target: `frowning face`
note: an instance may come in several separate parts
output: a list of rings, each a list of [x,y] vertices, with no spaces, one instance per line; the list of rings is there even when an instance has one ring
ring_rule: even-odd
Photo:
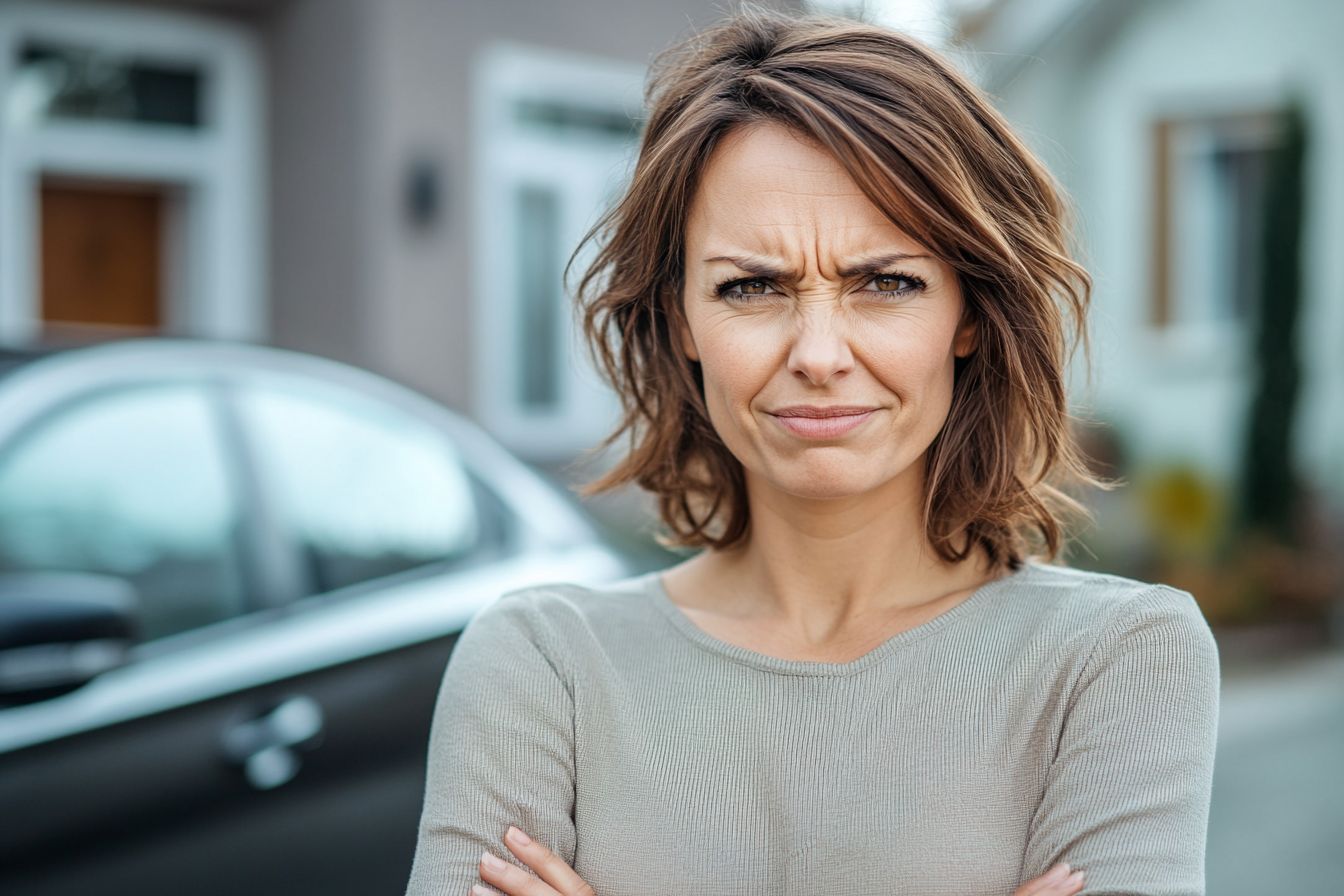
[[[925,453],[947,418],[951,403],[955,358],[974,351],[975,325],[965,318],[956,272],[882,215],[832,156],[782,126],[766,124],[735,131],[716,151],[703,175],[686,229],[684,351],[701,363],[708,411],[718,434],[747,470],[748,482],[802,498],[825,499],[852,497],[893,486],[922,491]]]

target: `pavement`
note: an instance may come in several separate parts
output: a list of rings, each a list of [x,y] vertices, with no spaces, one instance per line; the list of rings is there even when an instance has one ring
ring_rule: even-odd
[[[1207,859],[1207,896],[1268,896],[1272,894],[1310,894],[1314,896],[1344,896],[1344,652],[1314,654],[1238,668],[1225,663],[1219,738],[1212,799]]]

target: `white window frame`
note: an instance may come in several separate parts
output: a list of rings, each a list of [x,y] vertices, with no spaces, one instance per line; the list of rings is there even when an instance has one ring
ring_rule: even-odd
[[[478,419],[509,448],[529,460],[547,463],[567,460],[602,441],[615,421],[617,402],[592,369],[569,303],[556,314],[562,342],[557,402],[551,407],[527,407],[521,400],[520,316],[517,305],[515,205],[519,187],[536,186],[595,192],[586,220],[579,222],[571,207],[564,215],[562,264],[629,172],[637,142],[632,138],[624,148],[605,151],[595,143],[585,149],[582,140],[548,142],[517,120],[516,109],[519,101],[549,103],[605,110],[640,118],[645,67],[622,62],[515,44],[497,44],[486,48],[478,58],[474,88],[475,153],[473,282],[475,336],[473,371],[474,408]],[[605,177],[605,186],[590,189]]]
[[[127,7],[13,0],[0,5],[0,152],[0,344],[25,345],[41,337],[38,190],[43,176],[156,184],[167,190],[164,287],[164,331],[178,335],[257,342],[267,337],[265,174],[264,170],[264,74],[257,38],[241,26],[184,13]],[[115,121],[22,121],[9,101],[19,48],[30,40],[97,48],[115,54],[199,67],[203,71],[202,126],[193,130]]]

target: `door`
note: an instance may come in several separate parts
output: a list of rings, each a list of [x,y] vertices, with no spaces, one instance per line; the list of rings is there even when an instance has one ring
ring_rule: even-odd
[[[241,617],[251,606],[238,539],[245,522],[232,465],[220,439],[219,403],[212,390],[191,383],[110,388],[50,411],[0,448],[0,572],[81,572],[120,577],[136,588],[140,653]],[[205,756],[197,757],[206,729],[190,710],[105,728],[93,722],[71,736],[0,756],[0,804],[6,806],[0,826],[0,891],[17,887],[26,870],[38,874],[55,861],[77,865],[150,827],[177,808],[196,805],[230,783],[216,768],[214,744]],[[53,711],[68,697],[0,711],[0,732],[22,726],[23,716]],[[205,709],[224,724],[229,707]],[[144,686],[120,701],[144,700]],[[97,717],[97,701],[84,715]]]
[[[569,461],[607,436],[616,418],[616,400],[588,362],[567,292],[593,256],[591,243],[579,257],[570,259],[585,235],[619,195],[629,175],[638,143],[641,70],[616,61],[554,54],[542,49],[500,46],[481,54],[476,100],[479,164],[475,226],[478,236],[477,320],[485,350],[477,353],[477,414],[491,432],[513,451],[530,460],[548,463]]]
[[[159,330],[162,324],[164,193],[150,186],[102,185],[70,181],[49,180],[43,182],[40,195],[41,293],[42,322],[48,336],[87,335],[141,335]]]

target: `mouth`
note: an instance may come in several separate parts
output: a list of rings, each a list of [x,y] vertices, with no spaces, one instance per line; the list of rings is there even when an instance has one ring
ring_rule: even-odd
[[[879,408],[868,406],[791,406],[770,413],[787,431],[804,438],[823,440],[837,438],[857,428],[876,412]]]

